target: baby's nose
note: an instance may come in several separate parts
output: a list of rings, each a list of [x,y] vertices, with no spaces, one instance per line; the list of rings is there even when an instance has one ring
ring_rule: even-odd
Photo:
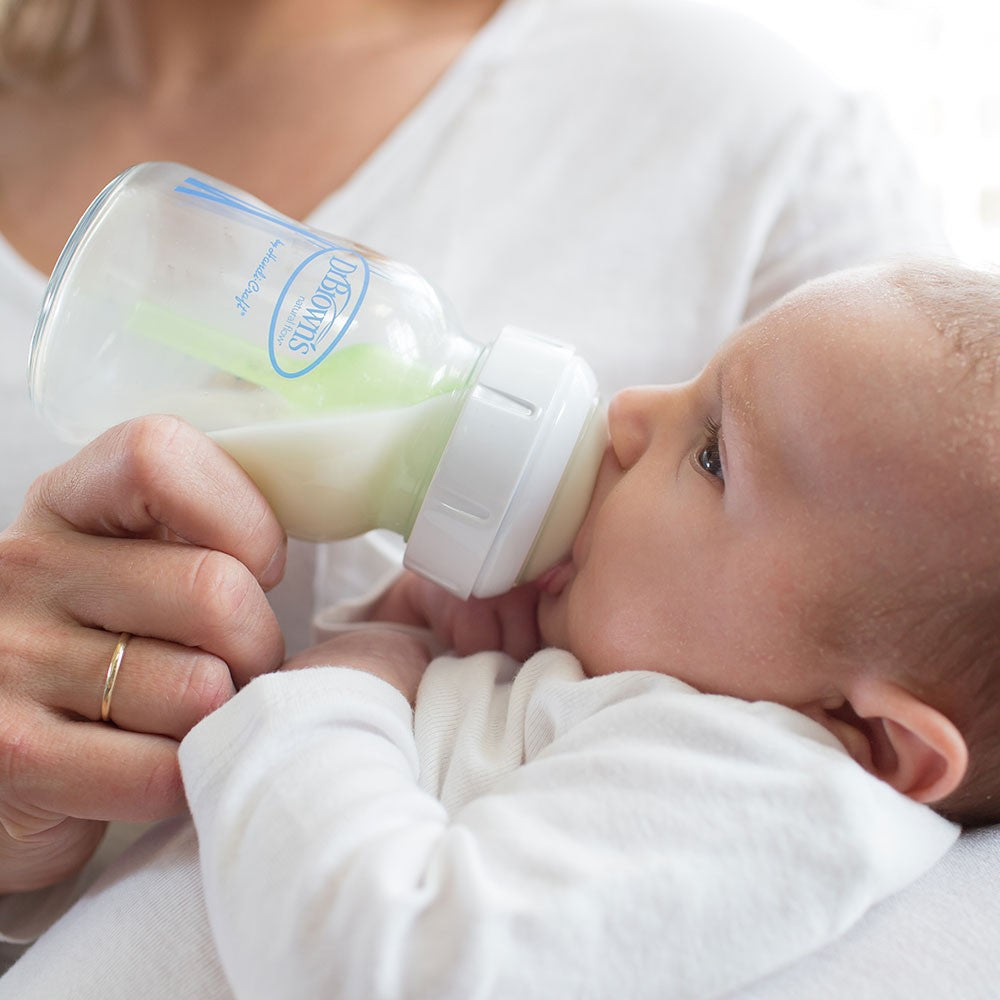
[[[651,434],[653,410],[657,399],[663,391],[661,387],[636,387],[623,390],[614,396],[609,405],[608,422],[610,442],[621,468],[629,468],[638,460],[647,448]]]

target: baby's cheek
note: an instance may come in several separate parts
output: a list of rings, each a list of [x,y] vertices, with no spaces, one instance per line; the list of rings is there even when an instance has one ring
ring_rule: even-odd
[[[596,676],[621,671],[624,651],[629,645],[629,637],[623,634],[616,620],[601,613],[602,607],[587,606],[582,601],[575,607],[571,606],[567,615],[565,631],[568,640],[562,645],[579,660],[587,676]]]

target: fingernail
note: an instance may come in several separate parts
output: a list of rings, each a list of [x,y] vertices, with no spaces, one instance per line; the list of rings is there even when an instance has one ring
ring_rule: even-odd
[[[282,578],[285,566],[287,554],[287,544],[283,541],[275,551],[260,578],[261,585],[264,590],[268,590],[277,584]]]

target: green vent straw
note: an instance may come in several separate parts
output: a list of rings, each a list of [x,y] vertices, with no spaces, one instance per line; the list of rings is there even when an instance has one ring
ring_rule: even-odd
[[[136,305],[130,326],[134,332],[246,382],[282,396],[299,412],[318,412],[344,408],[402,406],[414,404],[431,396],[456,390],[463,383],[448,372],[436,372],[403,361],[383,346],[362,342],[334,349],[324,361],[306,375],[296,378],[286,378],[274,371],[266,350],[243,339],[225,335],[216,328],[173,313],[162,307],[145,302]]]

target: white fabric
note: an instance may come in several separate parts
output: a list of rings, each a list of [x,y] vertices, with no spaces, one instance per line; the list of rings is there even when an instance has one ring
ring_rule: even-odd
[[[1000,861],[1000,827],[965,833],[944,860],[910,888],[877,906],[841,939],[804,962],[800,962],[745,991],[734,994],[742,1000],[923,1000],[995,1000],[1000,993],[997,958],[1000,953]]]
[[[936,248],[936,230],[914,175],[877,110],[865,100],[841,93],[759,29],[706,6],[659,0],[508,0],[452,69],[352,178],[315,210],[310,223],[362,241],[419,268],[453,297],[470,334],[488,340],[507,322],[577,342],[609,394],[627,383],[687,378],[701,366],[723,336],[746,315],[809,276],[905,249]],[[0,369],[0,448],[5,472],[0,482],[0,525],[14,517],[30,479],[69,454],[38,422],[27,401],[23,363],[45,282],[0,240],[0,324],[7,361]],[[286,580],[273,595],[292,652],[308,642],[315,549],[294,542]],[[368,543],[347,543],[320,560],[321,605],[364,586],[390,562]],[[1000,926],[1000,892],[978,892],[993,908],[967,916],[953,976],[997,951],[987,929]],[[982,837],[945,869],[958,885],[1000,887],[1000,845]],[[928,998],[946,995],[954,978],[921,980]],[[936,900],[913,891],[913,912],[931,913]],[[910,908],[899,908],[892,923],[906,942]]]
[[[710,997],[752,981],[835,938],[873,903],[924,873],[954,843],[957,828],[868,775],[821,726],[783,707],[702,694],[664,675],[633,671],[588,680],[571,654],[548,649],[519,666],[501,653],[434,660],[421,684],[415,716],[396,690],[362,672],[334,667],[259,678],[188,735],[180,756],[199,841],[173,826],[165,857],[143,845],[94,894],[53,928],[0,983],[0,998],[227,996],[208,948],[178,950],[178,939],[207,938],[202,900],[232,994],[239,998],[415,998]],[[203,898],[192,856],[200,845]]]

